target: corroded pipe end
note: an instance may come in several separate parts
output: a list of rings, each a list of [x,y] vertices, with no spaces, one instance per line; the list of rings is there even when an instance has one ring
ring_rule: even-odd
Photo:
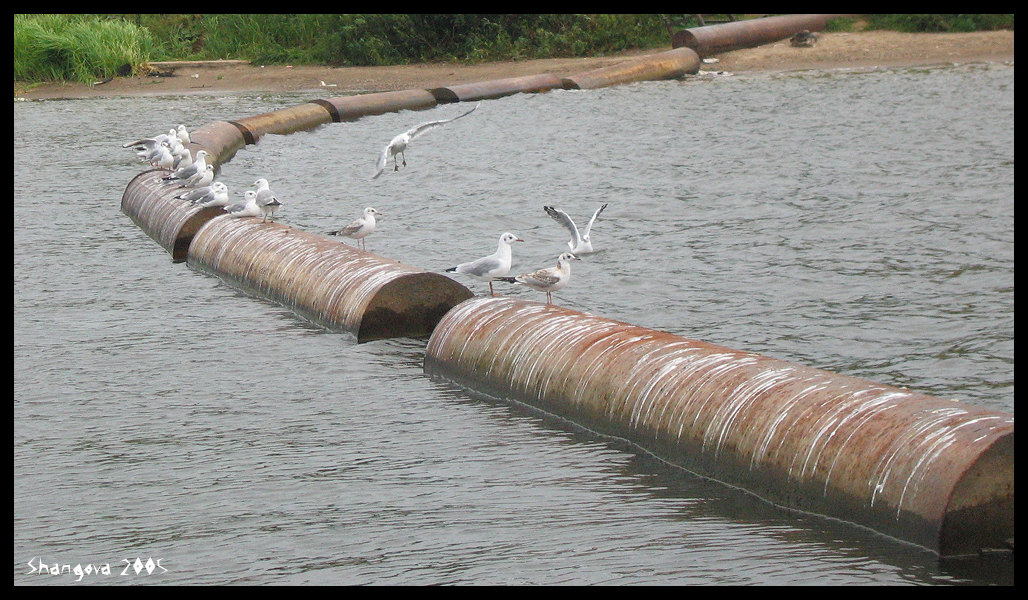
[[[322,125],[333,122],[333,115],[326,107],[318,103],[310,102],[296,106],[237,120],[233,122],[237,127],[245,129],[255,141],[268,134],[277,134],[281,135],[310,130]]]
[[[171,254],[173,262],[182,262],[186,260],[189,245],[195,234],[207,221],[225,212],[220,208],[202,208],[173,197],[187,190],[176,185],[163,182],[161,178],[168,175],[169,171],[158,169],[145,171],[131,180],[123,194],[122,211],[134,221],[143,231]]]
[[[247,140],[243,131],[238,127],[228,122],[220,121],[208,124],[190,133],[192,142],[190,148],[194,155],[196,150],[204,150],[209,154],[208,162],[217,166],[228,162],[238,150],[248,144],[254,144],[255,140]]]
[[[940,540],[940,553],[944,556],[957,556],[976,555],[983,549],[1000,549],[1013,550],[1009,546],[1014,536],[1014,431],[995,440],[962,475],[954,488],[946,509]]]
[[[287,306],[305,318],[330,330],[351,333],[361,342],[390,337],[422,337],[431,332],[437,321],[450,309],[473,295],[467,288],[445,276],[426,272],[321,236],[276,223],[264,222],[258,217],[236,219],[226,215],[211,220],[196,234],[189,248],[188,261],[190,266],[221,277],[236,287]]]
[[[641,81],[673,79],[698,72],[701,62],[696,52],[689,48],[678,48],[670,51],[640,57],[609,66],[564,78],[561,83],[565,89],[592,89]]]

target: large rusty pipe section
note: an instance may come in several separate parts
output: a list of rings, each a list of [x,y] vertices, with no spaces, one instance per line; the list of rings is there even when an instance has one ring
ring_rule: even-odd
[[[244,129],[229,122],[217,121],[190,132],[191,142],[189,149],[194,156],[198,150],[205,150],[208,154],[207,162],[216,166],[228,162],[242,148],[247,144],[255,143],[255,140],[247,140]]]
[[[564,78],[563,87],[567,89],[592,89],[641,81],[662,80],[679,78],[687,74],[697,74],[701,61],[696,52],[689,48],[677,48],[669,51],[627,60],[620,63]]]
[[[224,215],[210,220],[193,237],[188,254],[188,264],[192,267],[218,276],[240,288],[289,307],[305,318],[330,330],[351,333],[361,342],[394,337],[427,337],[444,313],[473,295],[467,288],[446,276],[428,272],[360,250],[344,243],[256,217],[239,219]]]
[[[423,110],[432,108],[437,105],[437,101],[430,91],[417,89],[399,91],[383,92],[337,97],[315,101],[327,109],[333,115],[333,120],[337,122],[357,120],[365,116],[377,115],[404,110]]]
[[[509,78],[473,83],[461,84],[429,90],[440,103],[467,102],[499,98],[520,93],[536,93],[563,88],[563,82],[561,78],[551,73]]]
[[[792,14],[739,21],[682,30],[675,33],[672,38],[672,48],[692,48],[702,58],[730,51],[758,46],[788,38],[801,31],[821,31],[831,19],[847,16],[843,14]]]
[[[131,180],[123,194],[121,210],[150,237],[171,254],[173,262],[186,262],[189,245],[195,234],[210,219],[225,212],[221,207],[201,208],[173,197],[186,190],[177,185],[171,185],[160,179],[170,174],[165,169],[146,170]]]
[[[439,323],[426,348],[425,372],[484,394],[521,401],[603,433],[621,436],[662,458],[700,474],[739,487],[776,504],[844,520],[933,550],[944,556],[974,554],[983,548],[1002,548],[1014,532],[1014,419],[1011,415],[718,346],[549,305],[515,299],[486,297],[469,300],[452,309]]]
[[[255,143],[265,134],[277,134],[282,135],[314,129],[319,126],[333,122],[333,116],[325,107],[317,103],[310,102],[296,106],[237,120],[232,123],[248,132]]]

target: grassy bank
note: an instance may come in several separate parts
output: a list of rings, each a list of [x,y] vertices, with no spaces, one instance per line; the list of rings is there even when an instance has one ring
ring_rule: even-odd
[[[15,81],[74,81],[87,83],[114,76],[140,72],[149,61],[242,59],[261,64],[310,64],[340,66],[374,66],[447,61],[473,62],[604,55],[625,50],[667,47],[671,31],[699,25],[694,15],[438,15],[328,14],[288,15],[192,14],[188,15],[123,14],[117,15],[14,15]],[[1011,15],[863,15],[862,27],[906,31],[971,31],[1014,27]],[[830,24],[829,30],[843,31],[855,26],[856,19],[841,19]],[[706,23],[726,20],[729,15],[704,15]],[[753,15],[734,15],[742,19]]]

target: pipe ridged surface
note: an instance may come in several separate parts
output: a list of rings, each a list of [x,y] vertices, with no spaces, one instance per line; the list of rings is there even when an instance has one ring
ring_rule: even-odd
[[[366,116],[377,115],[404,110],[423,110],[435,107],[438,102],[431,92],[421,89],[399,91],[382,92],[330,98],[320,101],[319,104],[325,105],[328,110],[333,111],[333,120],[338,121],[350,121],[359,119]]]
[[[444,313],[473,295],[466,287],[443,275],[423,271],[321,236],[272,222],[265,223],[258,217],[237,219],[226,215],[211,220],[195,235],[189,248],[188,262],[191,267],[220,276],[236,286],[289,307],[307,319],[331,330],[351,333],[361,342],[393,337],[424,337],[429,335]]]
[[[551,73],[509,78],[437,88],[429,90],[440,103],[465,102],[499,98],[520,93],[532,93],[564,88],[561,78]]]
[[[485,394],[529,403],[597,431],[623,437],[669,461],[706,476],[738,486],[776,504],[850,521],[950,556],[978,553],[979,548],[1000,547],[1013,535],[1014,472],[1013,415],[998,412],[718,346],[541,303],[505,298],[479,297],[458,305],[440,321],[426,348],[425,372]]]
[[[839,14],[794,14],[746,20],[681,30],[675,33],[672,38],[672,48],[690,47],[702,58],[725,52],[767,44],[788,38],[801,31],[818,31],[824,28],[829,20],[847,15]]]
[[[232,123],[247,130],[255,141],[267,134],[287,134],[314,129],[319,126],[333,122],[333,115],[326,107],[318,103],[310,102],[300,105],[237,120]]]
[[[565,89],[592,89],[634,82],[670,79],[678,78],[688,74],[698,73],[701,62],[696,52],[689,48],[678,48],[673,50],[631,59],[617,64],[564,78],[562,82]]]
[[[201,208],[173,197],[186,190],[179,186],[162,182],[161,178],[168,175],[170,171],[157,169],[145,171],[131,180],[123,194],[122,211],[132,219],[143,231],[171,254],[173,262],[182,262],[186,261],[189,244],[196,233],[208,220],[225,213],[221,207]]]

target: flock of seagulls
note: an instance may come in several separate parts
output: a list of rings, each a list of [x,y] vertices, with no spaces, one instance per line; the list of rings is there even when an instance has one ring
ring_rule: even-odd
[[[275,213],[283,204],[271,189],[268,179],[258,178],[243,195],[243,201],[231,203],[228,187],[225,183],[214,181],[215,167],[209,161],[209,153],[200,149],[194,158],[187,147],[192,141],[185,125],[179,125],[164,134],[123,144],[124,148],[134,148],[138,157],[152,166],[171,172],[155,180],[187,189],[174,197],[204,208],[220,207],[232,218],[262,217],[262,222],[273,221]],[[501,233],[495,253],[451,267],[444,272],[466,275],[488,283],[490,296],[497,296],[492,283],[499,281],[525,286],[546,294],[547,304],[552,304],[552,294],[566,286],[571,276],[571,261],[581,260],[577,255],[595,252],[591,237],[591,231],[597,219],[608,204],[603,204],[592,215],[584,229],[579,229],[568,213],[552,206],[542,207],[548,215],[567,230],[571,238],[567,243],[569,251],[561,253],[555,266],[513,276],[509,276],[512,266],[512,244],[525,241],[510,231]],[[394,137],[379,154],[372,180],[382,175],[392,158],[394,172],[406,165],[405,153],[412,141],[430,131],[469,115],[479,109],[480,103],[470,110],[451,118],[424,122]],[[358,248],[366,251],[366,237],[376,229],[377,218],[385,215],[370,205],[363,210],[361,216],[345,226],[327,234],[354,239]]]

